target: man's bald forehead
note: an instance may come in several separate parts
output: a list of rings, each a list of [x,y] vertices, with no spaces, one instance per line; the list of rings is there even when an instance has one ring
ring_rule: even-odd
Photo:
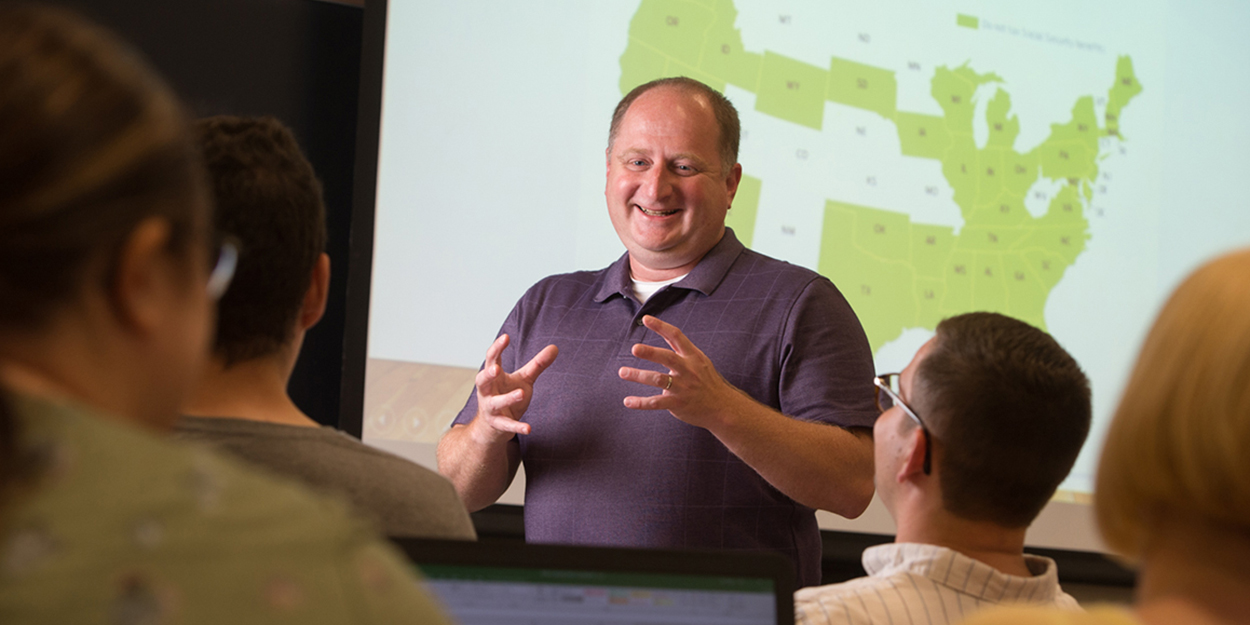
[[[740,124],[736,108],[721,93],[699,81],[686,77],[670,77],[656,80],[640,85],[629,92],[618,104],[613,114],[610,126],[608,150],[611,151],[625,116],[636,100],[648,92],[659,89],[671,89],[684,94],[688,94],[713,115],[718,129],[717,145],[722,164],[726,170],[736,164],[740,137]]]

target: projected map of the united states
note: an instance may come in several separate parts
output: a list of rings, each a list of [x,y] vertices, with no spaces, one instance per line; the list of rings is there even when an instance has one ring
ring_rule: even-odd
[[[820,67],[767,49],[748,50],[736,25],[737,11],[731,0],[643,1],[629,25],[628,45],[621,57],[621,92],[660,76],[688,75],[723,91],[728,85],[755,94],[754,111],[819,133],[824,126],[827,102],[868,111],[891,123],[901,156],[937,161],[963,221],[960,227],[915,222],[909,213],[827,197],[824,203],[818,271],[832,279],[847,297],[863,324],[874,352],[910,328],[932,329],[943,317],[974,310],[999,311],[1046,329],[1044,310],[1049,295],[1088,245],[1089,215],[1107,145],[1123,143],[1119,115],[1142,90],[1128,55],[1114,59],[1114,79],[1104,92],[1076,96],[1067,119],[1050,120],[1050,134],[1024,152],[1017,148],[1021,120],[1013,113],[1010,85],[991,68],[969,63],[931,67],[930,93],[943,115],[899,110],[895,70],[837,57]],[[767,178],[752,176],[748,168],[728,223],[749,245],[758,213],[770,208],[759,204],[760,190],[771,183]],[[969,26],[969,17],[951,15],[950,28]],[[833,145],[832,150],[855,150],[853,146]],[[864,183],[878,185],[874,176]]]

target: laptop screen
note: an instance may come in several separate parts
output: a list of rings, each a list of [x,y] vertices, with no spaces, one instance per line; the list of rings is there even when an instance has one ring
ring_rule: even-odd
[[[530,545],[512,545],[400,540],[402,546],[427,580],[427,586],[456,620],[464,625],[622,623],[770,625],[793,622],[792,584],[786,578],[792,566],[784,559],[767,554],[738,554]]]

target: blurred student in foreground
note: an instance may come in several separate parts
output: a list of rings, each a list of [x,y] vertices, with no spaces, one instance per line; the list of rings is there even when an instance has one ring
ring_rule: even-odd
[[[330,279],[330,259],[323,251],[326,237],[325,212],[320,185],[291,132],[276,119],[220,116],[197,121],[194,126],[213,188],[216,229],[239,243],[239,262],[233,281],[219,303],[214,354],[183,414],[174,431],[179,437],[209,443],[249,462],[351,500],[361,512],[376,519],[386,535],[474,540],[476,535],[467,512],[450,482],[435,472],[371,447],[331,427],[322,427],[301,412],[286,392],[306,331],[319,321],[325,309]]]
[[[987,612],[970,621],[979,625],[1000,623],[1098,625],[1225,624],[1250,622],[1250,249],[1222,257],[1198,269],[1173,293],[1149,333],[1106,438],[1095,487],[1095,509],[1101,533],[1111,550],[1140,565],[1136,601],[1132,608],[1100,607],[1080,615],[1021,610]]]
[[[228,284],[233,254],[210,246],[211,216],[203,172],[180,106],[159,79],[109,34],[62,10],[0,4],[0,620],[6,622],[219,623],[293,622],[312,623],[443,622],[394,552],[336,502],[314,497],[298,486],[256,476],[229,460],[162,440],[158,435],[171,426],[209,353],[213,300]]]
[[[1019,602],[1078,609],[1076,601],[1060,589],[1054,561],[1023,553],[1025,532],[1071,469],[1089,430],[1091,411],[1089,382],[1073,358],[1051,336],[1021,321],[993,313],[972,313],[945,319],[903,372],[876,378],[879,416],[874,427],[875,486],[897,526],[896,542],[866,549],[862,561],[870,576],[839,584],[803,589],[796,593],[796,622],[807,624],[951,624],[988,605]]]

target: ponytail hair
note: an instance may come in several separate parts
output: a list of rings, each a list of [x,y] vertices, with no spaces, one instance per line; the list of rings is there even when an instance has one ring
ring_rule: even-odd
[[[77,296],[84,279],[110,280],[112,275],[86,275],[90,269],[102,274],[134,227],[145,218],[160,216],[171,224],[173,252],[208,232],[207,193],[198,154],[190,135],[188,119],[174,94],[130,49],[112,35],[63,8],[0,5],[0,328],[15,329],[40,324],[50,313]]]

